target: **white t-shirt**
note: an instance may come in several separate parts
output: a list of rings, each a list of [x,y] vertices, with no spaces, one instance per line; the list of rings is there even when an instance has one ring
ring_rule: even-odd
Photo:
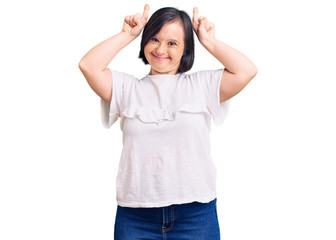
[[[161,207],[176,204],[188,203],[195,201],[205,203],[213,200],[216,196],[216,170],[210,154],[210,140],[211,116],[216,125],[220,125],[227,115],[229,102],[219,103],[219,91],[220,81],[223,69],[219,70],[195,72],[191,74],[163,75],[148,75],[140,79],[124,73],[113,71],[113,90],[111,104],[101,100],[102,119],[104,126],[108,128],[120,117],[120,126],[123,133],[123,147],[120,160],[117,178],[117,202],[119,206],[134,207]]]

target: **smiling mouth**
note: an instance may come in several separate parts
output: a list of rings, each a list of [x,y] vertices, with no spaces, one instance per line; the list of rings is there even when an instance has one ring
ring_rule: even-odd
[[[159,57],[153,54],[152,55],[155,59],[160,61],[169,60],[170,58],[169,57],[163,58],[165,57]]]

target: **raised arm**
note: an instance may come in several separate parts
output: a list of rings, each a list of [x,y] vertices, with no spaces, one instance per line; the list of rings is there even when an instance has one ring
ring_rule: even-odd
[[[142,15],[138,14],[127,16],[124,18],[123,28],[121,32],[115,35],[100,43],[94,47],[83,57],[79,63],[79,67],[91,88],[104,100],[107,102],[111,102],[112,92],[112,75],[110,71],[107,67],[112,60],[117,54],[117,53],[131,42],[137,37],[138,37],[147,22],[148,14],[149,10],[149,6],[146,4]]]
[[[226,101],[241,91],[253,78],[257,73],[257,69],[255,65],[244,55],[235,49],[215,38],[215,25],[207,20],[205,17],[198,17],[198,9],[196,6],[193,11],[193,24],[194,30],[201,44],[218,60],[222,63],[225,68],[221,79],[220,88],[220,102]]]

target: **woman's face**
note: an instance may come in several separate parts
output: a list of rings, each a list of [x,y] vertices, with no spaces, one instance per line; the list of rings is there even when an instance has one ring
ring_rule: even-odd
[[[178,20],[174,22],[170,22],[165,24],[157,34],[151,38],[144,48],[144,54],[148,62],[151,66],[150,74],[154,75],[161,74],[176,74],[180,65],[180,61],[184,52],[184,31],[182,25]]]

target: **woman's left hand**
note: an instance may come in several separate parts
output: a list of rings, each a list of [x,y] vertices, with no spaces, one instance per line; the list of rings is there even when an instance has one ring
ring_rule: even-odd
[[[215,38],[215,25],[207,20],[207,18],[203,17],[198,17],[198,9],[196,6],[193,10],[193,27],[196,34],[199,40],[203,46],[205,46],[209,44],[212,44]]]

